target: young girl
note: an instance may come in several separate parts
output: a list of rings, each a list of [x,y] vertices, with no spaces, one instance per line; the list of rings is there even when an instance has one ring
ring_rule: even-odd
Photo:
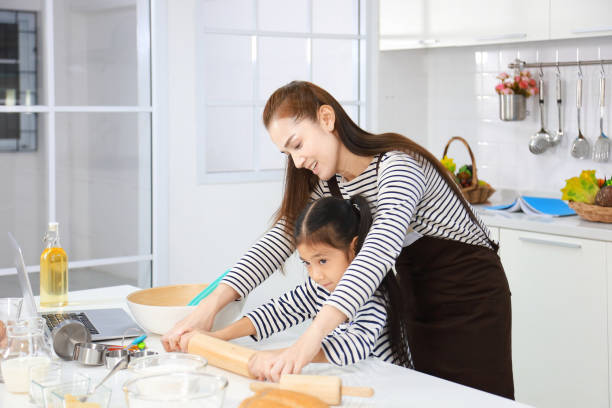
[[[305,282],[292,290],[248,313],[240,320],[209,335],[228,340],[250,335],[256,342],[307,320],[314,318],[338,283],[351,262],[359,251],[372,223],[372,216],[366,199],[361,196],[355,196],[348,200],[332,197],[325,197],[309,203],[296,220],[294,232],[294,240],[301,260],[307,269],[309,277]],[[312,361],[317,362],[327,362],[340,366],[352,364],[371,356],[396,364],[412,367],[411,359],[406,339],[407,331],[405,325],[406,319],[400,318],[404,305],[399,294],[399,288],[393,273],[389,273],[373,296],[359,309],[353,318],[340,325],[322,340],[321,348]],[[256,360],[279,351],[266,351],[255,354],[249,366],[257,364]],[[184,336],[181,342],[182,349],[186,350],[190,336]]]

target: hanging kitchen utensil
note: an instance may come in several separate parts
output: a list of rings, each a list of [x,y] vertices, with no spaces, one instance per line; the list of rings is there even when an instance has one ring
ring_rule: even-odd
[[[590,143],[588,141],[581,133],[581,125],[580,118],[581,120],[582,97],[582,79],[583,77],[581,68],[578,62],[578,76],[576,88],[576,101],[577,115],[578,135],[571,145],[570,152],[572,156],[578,159],[585,159],[590,157],[591,149]]]
[[[529,149],[531,153],[536,154],[540,154],[544,152],[550,145],[548,141],[553,136],[545,129],[544,116],[544,89],[543,72],[540,66],[539,93],[539,103],[540,117],[541,129],[537,132],[530,138],[529,145]]]
[[[549,133],[551,137],[548,141],[552,147],[559,144],[562,139],[563,135],[563,125],[562,102],[562,88],[561,77],[558,63],[557,62],[556,71],[556,96],[558,115],[558,128],[556,132],[551,132]]]
[[[610,159],[611,142],[609,138],[605,134],[603,130],[604,111],[605,103],[605,74],[602,63],[601,67],[600,88],[600,134],[594,145],[593,152],[593,160],[600,162],[606,162]]]

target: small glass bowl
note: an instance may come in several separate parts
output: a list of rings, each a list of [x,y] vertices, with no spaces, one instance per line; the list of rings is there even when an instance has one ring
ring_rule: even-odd
[[[70,406],[70,396],[76,397],[78,400],[78,397],[86,395],[91,386],[91,382],[88,378],[87,380],[77,380],[70,383],[61,384],[52,388],[47,403],[47,408],[65,408],[66,406]],[[108,408],[110,404],[112,390],[103,385],[99,386],[95,392],[90,395],[89,394],[86,402],[98,404],[99,408]]]
[[[130,361],[128,368],[131,372],[140,375],[148,375],[161,374],[181,371],[182,372],[204,372],[208,362],[205,358],[198,355],[184,353],[173,352],[137,358]]]
[[[143,376],[129,381],[124,384],[123,389],[126,399],[129,408],[199,408],[203,407],[212,408],[222,407],[225,392],[228,382],[226,378],[209,374],[194,372],[175,372],[163,374]]]

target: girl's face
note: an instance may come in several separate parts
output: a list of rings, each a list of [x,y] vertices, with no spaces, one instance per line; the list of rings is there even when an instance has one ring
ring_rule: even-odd
[[[354,238],[350,251],[344,251],[325,244],[300,244],[297,247],[301,260],[305,266],[311,279],[331,292],[335,289],[342,276],[354,258],[354,253],[353,248],[357,237]]]
[[[307,119],[303,119],[297,122],[292,118],[277,118],[272,120],[267,128],[273,142],[281,152],[290,155],[295,167],[309,169],[322,180],[328,180],[336,173],[340,148],[340,142],[333,132],[333,114],[331,119],[323,114],[317,122]]]

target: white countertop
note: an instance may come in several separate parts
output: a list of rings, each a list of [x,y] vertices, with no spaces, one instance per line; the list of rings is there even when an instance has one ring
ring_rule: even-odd
[[[508,204],[512,202],[520,195],[528,195],[546,197],[560,198],[560,194],[555,195],[529,192],[520,193],[515,191],[507,190],[502,190],[495,193],[491,198],[488,204],[474,206],[487,226],[496,227],[543,233],[612,242],[612,224],[608,223],[592,222],[585,220],[577,215],[561,217],[538,216],[530,215],[520,212],[511,213],[503,211],[486,210],[484,207],[495,205]]]
[[[377,360],[372,357],[355,365],[344,367],[338,367],[327,364],[311,364],[305,368],[304,373],[341,376],[344,386],[371,386],[375,391],[373,398],[344,397],[342,407],[417,407],[421,408],[448,407],[492,408],[499,407],[527,407],[525,405],[490,394]],[[66,309],[121,307],[129,312],[125,299],[126,295],[139,288],[125,285],[113,287],[71,292],[69,296],[70,302]],[[227,377],[229,381],[225,396],[224,407],[237,407],[242,400],[253,394],[248,388],[251,380],[209,365],[206,372]],[[264,349],[284,347],[292,343],[299,334],[298,330],[278,334],[267,340],[257,343],[248,338],[238,339],[236,343],[256,349]],[[111,407],[126,407],[123,396],[122,385],[132,374],[125,370],[108,380],[107,386],[112,388]],[[0,384],[0,408],[33,407],[28,401],[28,395],[11,394],[5,391],[4,384]],[[103,367],[84,367],[75,362],[67,362],[65,368],[89,375],[94,381],[101,379],[108,371]],[[158,336],[151,335],[145,340],[149,348],[164,353]]]

